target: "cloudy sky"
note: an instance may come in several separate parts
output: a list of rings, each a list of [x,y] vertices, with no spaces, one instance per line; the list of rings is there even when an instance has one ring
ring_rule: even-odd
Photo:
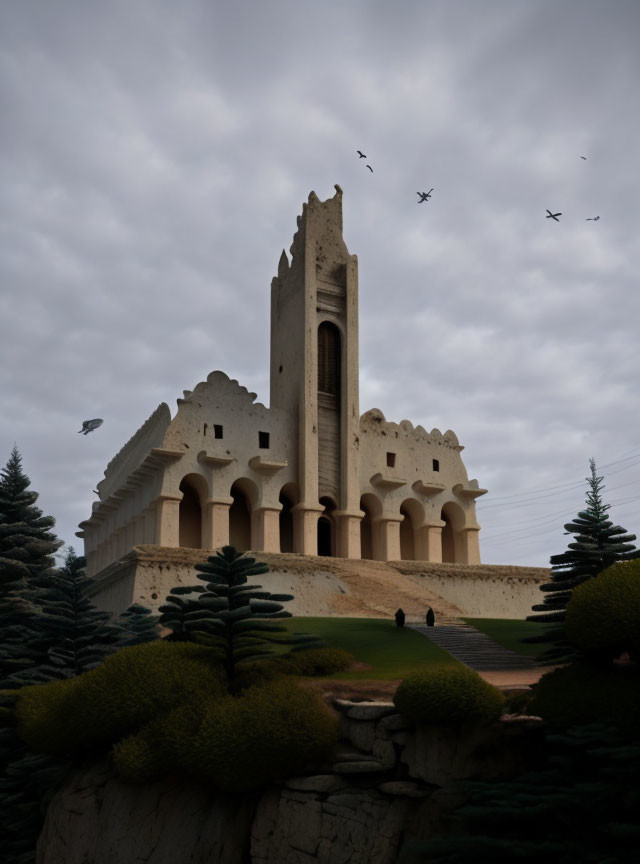
[[[640,4],[635,0],[289,0],[135,0],[24,0],[0,5],[0,464],[5,464],[15,441],[44,511],[56,518],[58,537],[78,548],[77,524],[88,516],[107,462],[163,400],[176,412],[176,398],[219,368],[268,402],[269,288],[282,249],[290,246],[301,204],[313,189],[324,201],[339,183],[344,191],[344,235],[350,251],[359,255],[361,412],[377,406],[390,419],[457,432],[469,475],[491,491],[477,503],[483,562],[546,565],[550,555],[567,548],[562,526],[583,504],[589,456],[597,459],[614,521],[640,534],[639,323]],[[83,418],[104,417],[104,426],[87,437],[76,434]],[[434,187],[431,201],[418,206],[416,191]],[[558,222],[545,218],[547,208],[563,213]],[[355,154],[360,147],[374,173]]]

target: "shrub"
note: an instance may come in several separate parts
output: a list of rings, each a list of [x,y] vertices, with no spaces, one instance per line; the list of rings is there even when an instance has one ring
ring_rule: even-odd
[[[496,719],[500,714],[504,704],[504,697],[500,690],[486,682],[473,670],[464,666],[451,667],[434,665],[411,675],[402,682],[397,689],[393,699],[394,703],[399,711],[417,723],[430,724],[444,724],[481,723]]]
[[[251,687],[238,696],[226,695],[217,700],[209,696],[200,699],[199,704],[181,705],[153,721],[135,737],[122,742],[114,748],[114,762],[124,779],[144,782],[170,770],[179,770],[224,790],[240,791],[258,788],[273,780],[281,780],[301,770],[310,762],[326,757],[330,749],[338,741],[339,727],[337,718],[326,708],[317,694],[299,687],[289,679],[279,678],[265,685]]]
[[[610,723],[625,732],[637,733],[640,723],[640,672],[636,667],[596,666],[582,662],[555,670],[543,676],[534,689],[534,695],[529,705],[528,712],[541,716],[550,724],[564,728],[595,723]]]
[[[612,659],[627,651],[636,659],[640,653],[640,558],[632,561],[615,563],[597,576],[576,587],[567,608],[565,623],[565,633],[568,640],[587,656],[604,659]]]
[[[18,695],[15,709],[19,733],[32,750],[57,755],[73,755],[96,746],[110,744],[139,729],[155,715],[187,698],[190,692],[203,690],[215,694],[223,692],[221,670],[210,663],[211,651],[205,647],[187,643],[170,643],[159,641],[124,648],[112,655],[100,666],[76,678],[23,688]]]
[[[308,676],[315,677],[329,675],[349,668],[354,661],[354,657],[346,650],[336,646],[329,646],[320,648],[312,648],[291,652],[272,661],[273,668],[285,674]]]

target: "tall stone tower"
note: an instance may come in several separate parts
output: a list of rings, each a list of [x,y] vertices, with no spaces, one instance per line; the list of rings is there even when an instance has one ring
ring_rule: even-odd
[[[271,288],[271,374],[270,407],[285,411],[297,420],[299,501],[293,508],[298,553],[360,557],[360,491],[358,473],[358,430],[359,426],[358,371],[358,281],[357,256],[349,254],[342,235],[342,190],[336,184],[334,197],[322,203],[313,191],[303,209],[290,250],[292,257],[290,265],[284,249]]]

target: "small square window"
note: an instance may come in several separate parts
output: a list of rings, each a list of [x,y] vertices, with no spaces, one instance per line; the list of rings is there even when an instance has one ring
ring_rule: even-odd
[[[439,460],[433,458],[432,463],[433,471],[435,472],[439,472]]]
[[[259,434],[259,449],[269,449],[269,433],[260,431]]]
[[[387,466],[391,468],[395,467],[395,464],[396,454],[392,452],[387,452],[386,456]]]
[[[214,425],[214,437],[217,439],[222,439],[223,437],[223,426],[221,425],[216,425],[218,424]]]

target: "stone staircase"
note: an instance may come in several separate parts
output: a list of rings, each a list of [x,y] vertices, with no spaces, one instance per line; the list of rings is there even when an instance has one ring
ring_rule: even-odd
[[[532,668],[536,666],[535,660],[506,649],[481,632],[462,621],[449,620],[430,628],[424,624],[406,622],[406,626],[422,634],[464,664],[477,671],[486,671],[491,670],[504,671],[518,669]]]

